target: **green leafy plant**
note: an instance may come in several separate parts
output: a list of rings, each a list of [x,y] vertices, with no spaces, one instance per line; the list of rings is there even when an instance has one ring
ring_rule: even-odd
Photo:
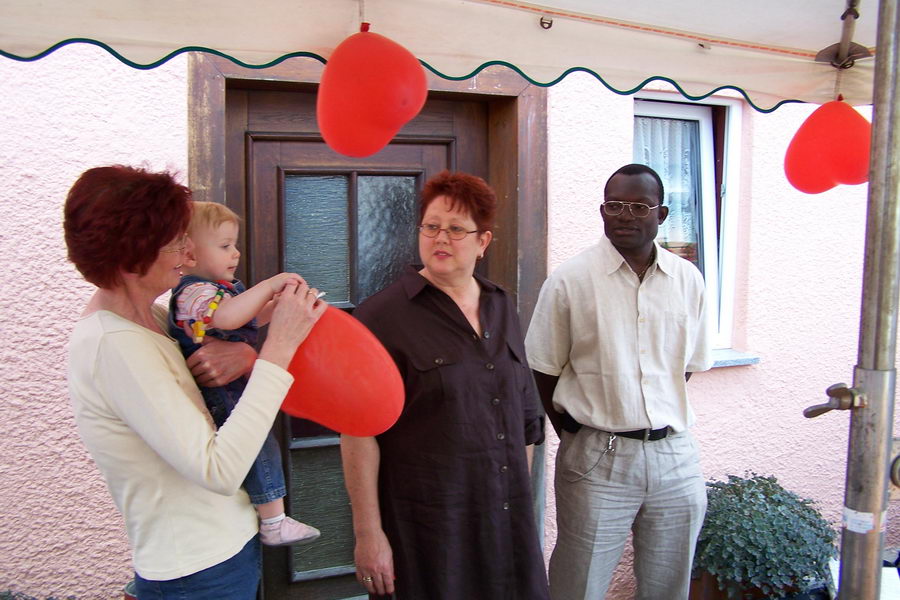
[[[746,477],[728,476],[728,481],[707,481],[708,507],[704,523],[698,539],[693,569],[703,569],[715,576],[721,590],[726,591],[729,598],[739,598],[744,590],[757,590],[767,597],[782,598],[789,594],[802,591],[817,583],[830,582],[829,560],[837,555],[835,530],[822,516],[811,500],[804,499],[782,487],[774,477],[751,473]]]

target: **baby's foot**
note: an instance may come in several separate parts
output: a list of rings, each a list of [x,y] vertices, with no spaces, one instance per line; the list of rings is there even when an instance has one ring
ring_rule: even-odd
[[[294,544],[303,544],[311,542],[320,537],[320,531],[317,529],[304,523],[296,521],[288,516],[276,523],[269,524],[261,523],[260,528],[260,537],[262,544],[269,546],[280,546]]]

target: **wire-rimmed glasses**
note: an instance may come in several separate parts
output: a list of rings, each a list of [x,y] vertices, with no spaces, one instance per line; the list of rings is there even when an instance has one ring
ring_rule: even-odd
[[[627,205],[632,216],[636,218],[646,218],[652,210],[659,208],[660,205],[650,206],[645,203],[613,201],[610,201],[601,203],[601,208],[606,215],[613,216],[619,216]]]
[[[176,247],[172,248],[165,248],[160,249],[160,252],[165,253],[182,253],[186,250],[187,244],[187,233],[185,233]]]
[[[467,231],[464,227],[457,225],[451,225],[446,228],[442,228],[435,224],[423,224],[418,226],[418,228],[423,235],[430,238],[436,238],[442,230],[447,233],[449,239],[457,241],[464,239],[468,234],[480,232],[477,230]]]

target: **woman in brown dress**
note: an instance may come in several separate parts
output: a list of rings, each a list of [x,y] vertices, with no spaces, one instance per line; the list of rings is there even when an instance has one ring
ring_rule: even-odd
[[[373,331],[393,357],[404,380],[406,395],[404,410],[394,427],[374,438],[342,437],[341,444],[346,482],[353,509],[357,578],[373,596],[394,594],[398,600],[543,600],[548,598],[546,574],[533,513],[530,474],[532,444],[543,442],[543,420],[524,352],[523,339],[513,301],[507,292],[474,272],[491,241],[497,199],[485,181],[470,175],[444,172],[427,182],[423,191],[419,243],[421,265],[409,267],[397,281],[363,303],[353,314]]]

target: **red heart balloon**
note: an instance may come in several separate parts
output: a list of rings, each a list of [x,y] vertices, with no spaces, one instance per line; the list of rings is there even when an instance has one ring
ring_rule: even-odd
[[[282,410],[293,416],[312,420],[338,432],[356,436],[372,436],[382,433],[393,425],[399,417],[404,403],[404,389],[402,379],[394,362],[379,340],[360,322],[345,312],[329,306],[295,354],[287,370],[296,378],[282,405]]]
[[[323,72],[317,98],[317,121],[324,140],[336,152],[353,157],[364,157],[376,153],[388,143],[405,124],[419,113],[427,97],[427,82],[424,69],[416,58],[402,46],[383,36],[369,32],[360,32],[349,37],[336,48],[327,63]]]
[[[847,103],[837,100],[823,104],[806,119],[795,134],[786,151],[784,166],[788,181],[798,190],[811,194],[824,192],[840,184],[854,185],[866,182],[868,177],[871,131],[871,124]]]

